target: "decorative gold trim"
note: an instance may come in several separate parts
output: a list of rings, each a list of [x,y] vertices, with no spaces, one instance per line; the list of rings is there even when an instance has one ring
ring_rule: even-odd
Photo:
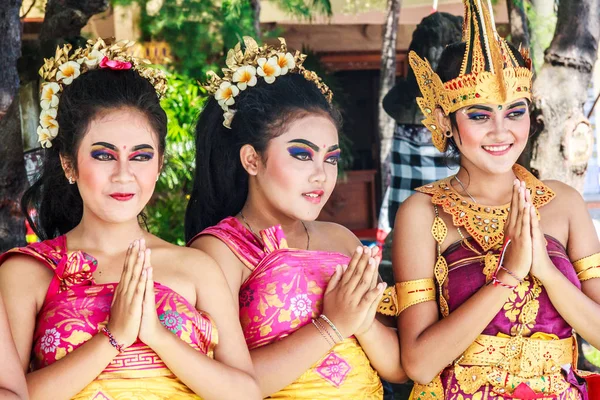
[[[600,278],[600,253],[596,253],[576,261],[573,264],[578,277],[581,282],[591,279],[596,278]]]
[[[399,305],[398,310],[398,315],[406,309],[414,305],[425,302],[436,300],[436,288],[433,278],[422,279],[400,282],[396,283],[395,287],[398,298]]]
[[[387,288],[384,292],[383,297],[379,304],[376,312],[384,315],[396,317],[399,313],[398,308],[398,299],[397,292],[395,287],[392,286]]]
[[[432,203],[441,206],[445,212],[451,215],[453,219],[453,225],[457,227],[464,227],[485,252],[504,242],[504,227],[509,213],[509,204],[501,206],[486,206],[470,202],[455,191],[450,182],[453,177],[449,177],[442,180],[414,189],[419,192],[432,195]],[[525,181],[527,187],[531,192],[532,202],[535,208],[538,209],[548,203],[555,197],[555,193],[547,186],[531,174],[522,166],[515,164],[513,171],[518,179]]]

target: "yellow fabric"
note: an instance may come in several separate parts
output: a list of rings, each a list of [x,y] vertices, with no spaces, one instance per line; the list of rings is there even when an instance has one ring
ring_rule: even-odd
[[[272,399],[281,399],[314,400],[321,399],[325,400],[336,399],[369,400],[381,400],[383,396],[383,388],[377,372],[371,366],[366,355],[357,340],[353,338],[349,338],[335,345],[331,351],[320,360],[312,367],[300,376],[297,380],[280,391],[267,398]],[[324,380],[315,368],[333,352],[343,358],[348,363],[349,371],[345,378],[338,388]]]
[[[395,287],[388,287],[384,292],[383,296],[379,304],[377,309],[377,313],[389,316],[396,316],[399,314],[398,307],[398,303],[397,292]]]
[[[596,278],[600,278],[600,253],[596,253],[594,254],[579,260],[573,263],[579,279],[582,282],[591,279]]]
[[[420,279],[396,283],[395,287],[397,295],[399,299],[399,304],[398,315],[407,308],[420,303],[430,301],[436,301],[436,292],[435,283],[433,278],[427,278],[425,279]]]

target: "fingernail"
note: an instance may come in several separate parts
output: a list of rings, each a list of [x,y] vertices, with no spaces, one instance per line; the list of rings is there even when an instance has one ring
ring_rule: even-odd
[[[364,247],[361,246],[357,247],[356,251],[357,253],[362,254],[363,250],[363,248]]]
[[[374,260],[373,258],[369,258],[368,263],[369,265],[373,265],[374,264]]]

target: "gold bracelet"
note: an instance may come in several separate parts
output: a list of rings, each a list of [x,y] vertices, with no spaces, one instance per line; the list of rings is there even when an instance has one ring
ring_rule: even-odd
[[[331,340],[332,343],[337,344],[336,340],[334,338],[331,334],[329,330],[329,329],[326,328],[319,319],[315,319],[317,320],[314,320],[316,324],[322,328],[324,332],[328,335]]]

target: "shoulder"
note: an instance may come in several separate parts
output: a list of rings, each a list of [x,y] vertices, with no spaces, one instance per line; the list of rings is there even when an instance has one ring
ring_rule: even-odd
[[[566,212],[570,215],[576,214],[584,210],[587,212],[587,207],[585,207],[585,202],[581,194],[574,188],[569,185],[557,180],[547,180],[542,182],[551,189],[555,194],[555,196],[545,207],[557,209],[562,213]]]
[[[324,243],[328,243],[331,248],[326,250],[331,251],[335,251],[346,254],[352,255],[354,252],[357,246],[361,245],[360,241],[352,231],[342,225],[333,222],[319,221],[314,221],[310,223],[315,231],[317,231],[319,236]]]
[[[401,204],[396,215],[396,219],[395,223],[402,222],[411,222],[413,223],[429,221],[429,223],[432,223],[435,216],[434,206],[431,200],[431,196],[427,194],[417,192],[412,195]]]
[[[36,303],[38,310],[43,303],[47,291],[54,274],[53,270],[41,260],[25,254],[15,252],[8,257],[4,258],[0,266],[0,288],[2,293],[6,296],[14,298],[18,298],[20,302],[30,299],[32,304]]]

